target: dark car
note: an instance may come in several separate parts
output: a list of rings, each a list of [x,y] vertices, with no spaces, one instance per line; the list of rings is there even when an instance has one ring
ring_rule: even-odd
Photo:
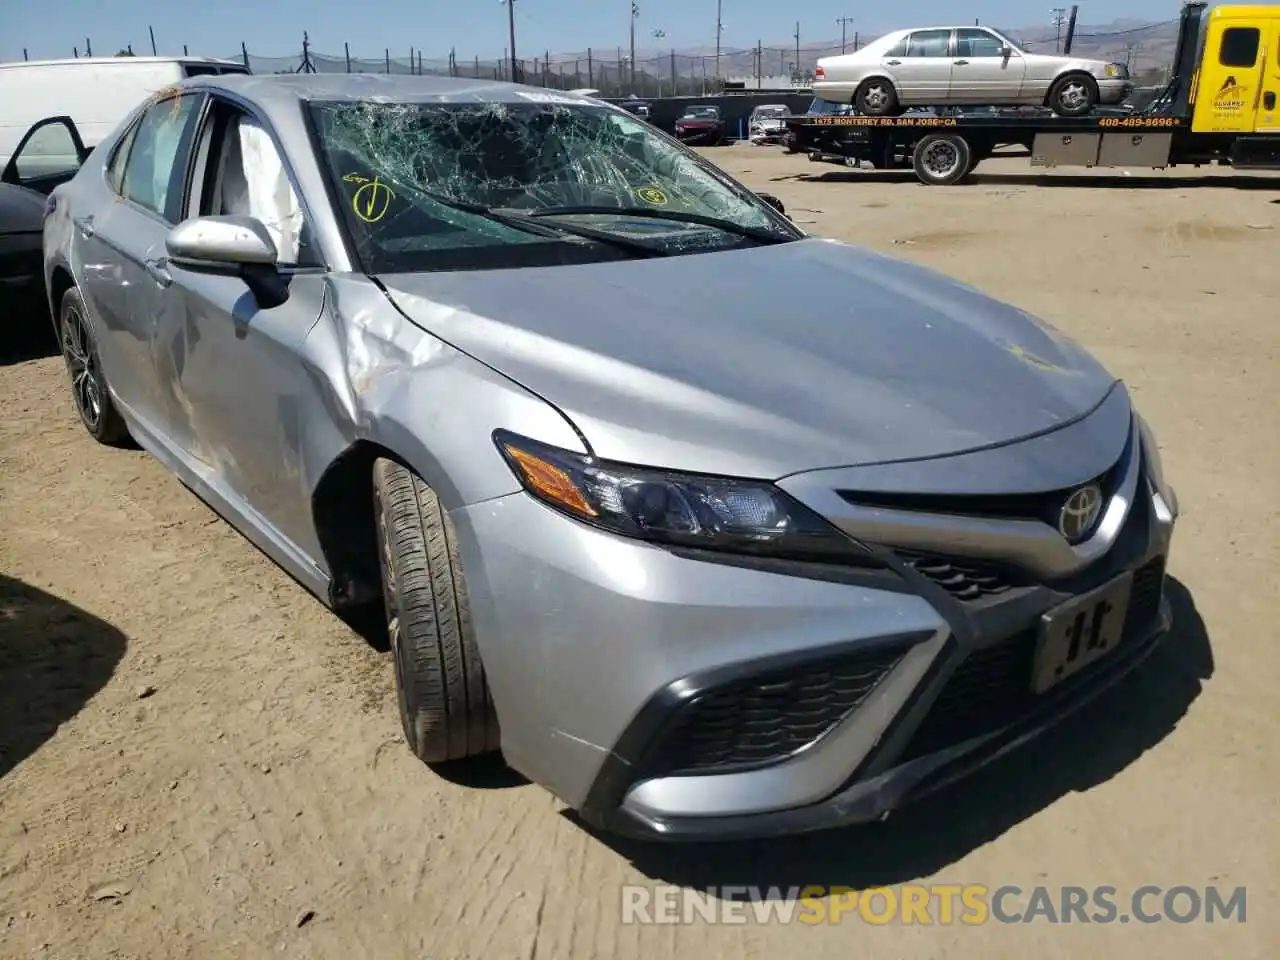
[[[689,107],[675,123],[675,133],[678,139],[690,145],[714,146],[723,143],[726,138],[724,121],[719,108],[713,105],[695,105]]]
[[[49,308],[44,292],[42,231],[48,194],[58,185],[71,179],[88,153],[69,118],[58,117],[39,122],[25,135],[0,174],[0,313],[6,329],[0,335],[9,340],[15,336],[14,326],[24,335],[42,334],[46,328],[33,329],[29,318],[36,316],[47,322]]]

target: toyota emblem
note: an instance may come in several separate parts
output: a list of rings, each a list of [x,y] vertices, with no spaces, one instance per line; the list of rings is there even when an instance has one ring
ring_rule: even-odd
[[[1071,543],[1076,543],[1086,538],[1092,531],[1101,513],[1103,502],[1102,489],[1096,484],[1089,484],[1074,491],[1065,501],[1060,511],[1058,525],[1060,533]]]

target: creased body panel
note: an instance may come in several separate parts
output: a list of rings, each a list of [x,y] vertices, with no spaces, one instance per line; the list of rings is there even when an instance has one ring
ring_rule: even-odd
[[[930,271],[838,243],[810,240],[739,251],[565,267],[386,276],[390,295],[413,321],[515,379],[560,407],[602,458],[696,471],[770,478],[808,469],[952,454],[1033,435],[1069,423],[1097,405],[1115,381],[1079,347],[1021,311]]]

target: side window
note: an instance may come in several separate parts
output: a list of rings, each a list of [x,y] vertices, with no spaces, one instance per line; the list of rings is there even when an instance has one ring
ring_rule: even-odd
[[[139,126],[139,122],[134,122],[121,138],[109,163],[107,173],[110,186],[118,194],[123,192],[124,172],[128,156]]]
[[[957,48],[956,55],[960,57],[981,58],[1001,58],[1002,41],[994,35],[984,30],[971,28],[957,30]]]
[[[185,166],[179,159],[185,160],[185,151],[180,149],[187,140],[200,100],[200,96],[186,95],[157,102],[148,109],[140,121],[126,161],[121,193],[128,199],[168,219],[167,213],[172,196],[181,192]]]
[[[221,104],[209,131],[213,140],[208,144],[207,165],[198,211],[201,216],[237,215],[254,217],[265,225],[275,242],[281,265],[318,266],[319,261],[299,199],[284,163],[267,128],[253,117],[228,104]]]
[[[908,41],[907,56],[912,57],[947,57],[950,43],[951,30],[925,30],[912,33]]]
[[[908,37],[903,38],[884,54],[884,58],[901,58],[907,56]]]
[[[1224,30],[1220,47],[1219,61],[1222,66],[1241,68],[1253,67],[1257,60],[1260,44],[1260,30],[1253,27],[1232,27]]]

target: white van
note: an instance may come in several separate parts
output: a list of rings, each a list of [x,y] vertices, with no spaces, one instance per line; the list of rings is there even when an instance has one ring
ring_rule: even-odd
[[[191,75],[251,72],[240,62],[198,57],[161,57],[119,56],[0,63],[0,157],[2,170],[28,130],[38,121],[53,116],[69,116],[74,120],[87,148],[93,148],[148,96]],[[23,152],[23,161],[56,167],[67,160],[78,164],[78,159],[54,156],[65,151],[64,138],[53,137],[51,132],[48,152],[33,141]]]

